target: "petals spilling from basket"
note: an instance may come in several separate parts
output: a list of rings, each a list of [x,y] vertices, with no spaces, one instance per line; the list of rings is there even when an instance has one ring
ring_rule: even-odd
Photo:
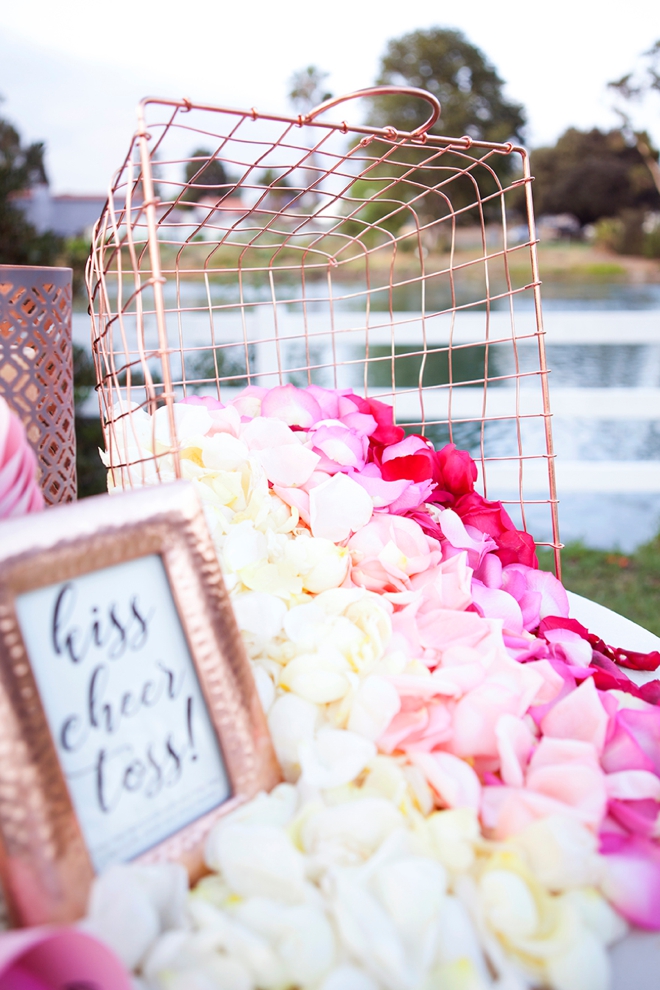
[[[287,783],[223,820],[208,839],[207,860],[212,873],[188,895],[184,922],[164,913],[147,893],[154,881],[136,866],[114,870],[98,881],[89,925],[112,943],[130,965],[155,988],[203,986],[353,990],[548,986],[592,990],[609,986],[607,945],[626,932],[626,923],[660,929],[660,715],[658,681],[638,688],[617,664],[621,656],[569,617],[566,592],[553,575],[539,570],[533,540],[516,528],[501,504],[476,493],[477,466],[451,443],[438,452],[423,436],[406,436],[386,404],[345,392],[285,385],[268,390],[251,386],[228,405],[198,396],[174,406],[183,471],[201,494]],[[151,416],[135,408],[123,448],[106,454],[106,463],[142,460],[131,472],[134,485],[158,480],[144,465],[159,453],[161,481],[174,476],[166,409]],[[660,657],[625,654],[627,664],[654,669]]]

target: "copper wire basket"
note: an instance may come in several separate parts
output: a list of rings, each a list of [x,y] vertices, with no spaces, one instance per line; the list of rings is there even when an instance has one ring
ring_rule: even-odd
[[[227,402],[245,385],[316,384],[375,396],[393,405],[397,422],[441,445],[450,440],[472,452],[480,471],[479,485],[485,497],[501,499],[525,530],[532,505],[560,565],[556,489],[529,159],[525,148],[430,133],[441,111],[437,100],[427,91],[377,87],[325,102],[306,116],[292,117],[151,98],[139,106],[138,127],[95,229],[87,276],[100,407],[113,484],[128,487],[161,477],[161,451],[146,457],[135,436],[134,411],[167,405],[175,475],[181,474],[173,403],[189,394],[211,395]],[[348,99],[394,93],[429,102],[427,123],[412,132],[328,122],[324,113]]]

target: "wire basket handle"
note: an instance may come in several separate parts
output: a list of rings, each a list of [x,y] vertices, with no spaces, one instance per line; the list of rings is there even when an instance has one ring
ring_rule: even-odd
[[[408,134],[409,138],[419,138],[426,134],[439,118],[441,111],[441,105],[435,96],[429,92],[420,88],[410,87],[384,86],[376,86],[359,90],[342,96],[329,99],[315,107],[303,118],[305,123],[310,123],[319,115],[329,109],[341,103],[358,98],[385,95],[405,95],[417,97],[424,100],[431,105],[432,109],[431,115],[424,124]]]

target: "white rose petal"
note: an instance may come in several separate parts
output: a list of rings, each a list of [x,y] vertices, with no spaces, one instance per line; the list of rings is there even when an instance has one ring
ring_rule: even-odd
[[[109,945],[129,970],[135,969],[161,933],[160,911],[150,891],[141,883],[138,871],[134,867],[118,865],[110,868],[94,880],[90,896],[87,917],[81,924],[85,931],[97,937]]]
[[[392,684],[380,676],[373,675],[364,679],[360,685],[354,697],[348,724],[348,729],[374,741],[385,731],[394,717],[399,711],[401,707],[401,700],[398,693]]]
[[[611,968],[607,953],[601,942],[590,931],[581,931],[569,948],[560,953],[551,954],[546,963],[547,970],[553,990],[611,990]]]
[[[568,903],[577,911],[586,927],[605,945],[610,945],[622,938],[628,933],[629,927],[625,920],[614,910],[603,896],[595,889],[591,887],[573,890],[565,894],[563,900]]]
[[[455,872],[462,872],[469,869],[473,864],[475,859],[474,845],[480,839],[481,833],[476,811],[469,808],[458,808],[436,812],[426,820],[434,851],[439,859],[446,867]]]
[[[275,826],[283,829],[289,824],[298,808],[298,794],[296,788],[289,784],[283,783],[275,786],[269,793],[261,792],[251,801],[241,805],[228,816],[220,819],[214,826],[208,836],[205,854],[205,861],[213,870],[218,868],[216,850],[219,839],[219,833],[224,829],[239,824],[253,824]],[[203,890],[205,897],[210,884],[211,898],[215,903],[221,896],[220,907],[231,893],[220,876],[207,877],[195,888],[195,892]]]
[[[284,769],[299,767],[299,749],[303,741],[312,739],[319,714],[317,706],[294,694],[286,694],[276,699],[268,715],[268,723],[274,747],[279,761]]]
[[[323,912],[310,904],[291,906],[263,898],[251,898],[236,907],[236,918],[252,930],[268,938],[281,960],[288,984],[292,986],[303,986],[316,985],[336,962],[335,938],[330,923]]]
[[[516,834],[509,842],[516,849],[520,851],[536,878],[551,891],[563,890],[596,884],[599,878],[598,843],[596,835],[574,817],[553,815],[534,822]]]
[[[247,592],[233,596],[232,604],[239,628],[263,639],[273,639],[280,633],[287,611],[285,603],[279,598],[265,592]]]
[[[380,990],[379,986],[371,977],[361,970],[351,965],[343,965],[334,970],[326,978],[320,986],[319,990]]]
[[[193,894],[190,900],[190,914],[199,931],[196,940],[198,949],[222,951],[243,965],[252,975],[254,983],[262,990],[279,990],[286,985],[286,978],[279,956],[267,940],[221,910]]]
[[[402,858],[382,865],[374,877],[371,885],[378,893],[379,898],[393,920],[408,950],[421,963],[436,940],[437,930],[447,885],[447,873],[440,864],[426,857],[417,856]]]
[[[313,488],[310,493],[310,517],[311,529],[314,536],[329,539],[336,543],[341,542],[368,523],[373,513],[373,502],[363,487],[342,473],[338,473],[325,482]]]
[[[329,854],[335,862],[347,864],[362,862],[374,853],[391,833],[403,826],[404,821],[401,813],[392,802],[383,798],[367,797],[323,808],[305,820],[300,831],[301,843],[306,852],[316,856]]]
[[[151,987],[166,990],[214,990],[219,986],[226,990],[253,990],[255,984],[249,971],[241,962],[204,947],[201,939],[186,931],[167,932],[159,939],[144,964],[143,972]]]
[[[281,900],[288,904],[303,900],[305,895],[304,874],[304,859],[281,829],[270,825],[237,823],[228,825],[216,832],[214,844],[207,844],[207,861],[221,872],[232,889],[242,897],[262,896]]]
[[[176,434],[173,441],[183,443],[193,437],[202,437],[207,434],[212,425],[212,419],[205,406],[182,403],[174,403],[173,410]],[[156,441],[166,447],[172,447],[168,406],[162,406],[154,415]]]
[[[272,679],[262,665],[257,664],[252,667],[256,688],[263,711],[266,715],[274,703],[275,695],[275,686]]]
[[[238,571],[247,566],[254,565],[268,557],[268,545],[266,535],[255,529],[252,521],[246,520],[231,526],[223,547],[223,557],[227,567],[233,571]]]
[[[335,729],[325,728],[320,730],[313,741],[305,740],[300,745],[299,753],[303,781],[309,785],[323,789],[338,787],[355,779],[376,755],[376,747],[372,742],[352,732]]]
[[[326,615],[316,602],[295,606],[288,611],[283,620],[284,629],[288,639],[297,645],[307,649],[315,647],[327,634],[327,628]]]
[[[337,880],[334,904],[335,919],[345,945],[351,956],[357,959],[367,972],[388,990],[416,990],[419,984],[416,973],[409,967],[405,951],[392,920],[377,899],[352,878],[342,873]]]
[[[477,932],[465,906],[456,896],[448,895],[443,900],[439,928],[438,959],[444,964],[469,960],[486,987],[490,985],[487,967],[479,943]],[[507,990],[504,985],[500,990]]]

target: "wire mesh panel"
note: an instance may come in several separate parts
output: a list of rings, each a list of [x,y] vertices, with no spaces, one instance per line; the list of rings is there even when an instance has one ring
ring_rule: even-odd
[[[192,394],[210,395],[226,403],[247,385],[316,384],[376,397],[393,405],[397,422],[410,432],[425,434],[437,447],[450,440],[474,454],[484,496],[504,500],[517,522],[527,529],[531,505],[557,554],[559,546],[551,432],[528,156],[522,148],[430,134],[440,108],[429,93],[380,87],[353,96],[397,92],[425,98],[431,106],[428,122],[414,133],[328,122],[324,113],[344,100],[330,100],[305,117],[292,118],[165,100],[147,100],[140,107],[138,128],[96,228],[88,275],[100,403],[112,485],[129,486],[181,475],[175,401]],[[134,410],[152,412],[165,405],[168,436],[158,438],[154,424],[146,457]]]

